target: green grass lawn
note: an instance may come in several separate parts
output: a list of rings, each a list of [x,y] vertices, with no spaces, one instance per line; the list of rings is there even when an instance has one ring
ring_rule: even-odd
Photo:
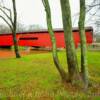
[[[90,51],[92,52],[88,52],[88,61],[89,77],[90,81],[92,84],[92,86],[90,86],[88,91],[84,93],[83,90],[77,89],[75,87],[71,87],[68,83],[66,87],[63,83],[62,85],[62,83],[59,75],[53,63],[52,56],[52,54],[50,53],[38,54],[33,54],[25,56],[19,59],[11,58],[4,59],[0,59],[0,100],[88,100],[88,98],[91,100],[99,100],[100,92],[100,52],[96,52]],[[66,61],[65,52],[59,52],[59,58],[62,65],[66,70],[67,68]],[[80,62],[80,53],[78,53],[78,59]]]

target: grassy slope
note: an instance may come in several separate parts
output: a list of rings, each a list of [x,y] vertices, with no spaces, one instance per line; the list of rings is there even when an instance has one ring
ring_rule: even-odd
[[[93,87],[90,87],[88,92],[86,94],[79,90],[72,87],[68,84],[67,84],[68,86],[66,87],[62,84],[58,73],[53,63],[51,53],[40,54],[32,55],[25,56],[20,59],[11,58],[9,59],[0,59],[0,97],[5,97],[2,99],[6,100],[8,98],[8,99],[15,100],[28,100],[26,99],[32,100],[36,99],[37,100],[68,100],[69,97],[70,99],[73,98],[77,100],[80,99],[80,100],[84,98],[85,100],[90,94],[90,97],[94,95],[98,95],[97,96],[100,95],[100,90],[99,86],[100,82],[100,52],[88,52],[88,56],[89,60],[88,59],[89,67],[90,79],[93,84],[94,84]],[[64,52],[60,52],[59,54],[60,60],[65,68],[65,70],[67,66],[66,65],[65,53]],[[80,58],[80,53],[78,53],[78,58],[80,61],[79,56]],[[9,97],[9,95],[13,97],[11,98]],[[15,98],[12,96],[16,96],[16,98]],[[8,96],[7,98],[5,96]],[[96,99],[97,100],[97,97]],[[99,97],[98,99],[99,100]]]

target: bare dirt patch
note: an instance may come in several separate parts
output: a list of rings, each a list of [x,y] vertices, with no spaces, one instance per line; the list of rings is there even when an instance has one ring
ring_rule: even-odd
[[[1,49],[0,52],[0,58],[11,58],[15,57],[15,54],[13,50],[11,50]],[[27,55],[34,54],[47,53],[49,51],[41,50],[33,50],[29,51],[25,50],[21,50],[20,53],[21,56]]]

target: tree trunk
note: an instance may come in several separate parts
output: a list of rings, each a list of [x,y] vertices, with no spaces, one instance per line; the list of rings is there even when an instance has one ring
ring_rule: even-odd
[[[80,40],[81,40],[81,71],[83,80],[85,84],[85,87],[88,87],[88,74],[87,61],[87,52],[86,41],[85,30],[84,25],[85,27],[85,0],[80,0],[80,11],[79,24]]]
[[[12,32],[13,36],[14,48],[16,56],[16,58],[20,58],[20,54],[19,53],[17,41],[16,36],[16,30],[17,18],[16,5],[16,4],[15,0],[12,0],[13,6],[14,17],[13,30]]]
[[[75,48],[73,37],[72,33],[72,29],[71,14],[69,0],[60,0],[61,4],[62,16],[63,22],[64,34],[65,40],[66,50],[66,54],[67,58],[68,66],[69,79],[72,83],[78,80],[79,78],[79,72],[77,58]]]
[[[43,2],[43,4],[45,8],[46,13],[47,25],[50,36],[52,43],[52,47],[53,59],[57,69],[59,72],[61,76],[62,80],[66,81],[66,74],[64,70],[62,68],[59,62],[57,53],[56,42],[55,36],[53,31],[51,19],[51,13],[49,4],[48,0],[42,0]]]
[[[13,31],[12,35],[13,35],[14,48],[15,54],[16,54],[16,58],[20,58],[20,54],[19,53],[17,41],[16,36],[16,31]]]

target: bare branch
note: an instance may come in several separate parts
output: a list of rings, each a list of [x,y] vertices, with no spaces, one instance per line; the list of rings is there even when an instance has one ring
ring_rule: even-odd
[[[0,7],[0,11],[2,11],[2,12],[10,21],[13,26],[13,22],[11,17],[9,17],[9,15],[1,8]]]
[[[87,11],[86,9],[86,11],[87,13],[91,11],[92,9],[96,7],[100,7],[100,2],[98,3],[97,4],[97,0],[93,0],[93,2],[91,4],[87,5],[86,6]]]
[[[96,6],[100,6],[100,4],[95,4],[91,5],[87,5],[88,7],[92,7],[91,8]]]
[[[12,14],[11,9],[5,7],[5,6],[1,7],[6,10],[10,13],[10,17],[12,20]]]
[[[42,0],[42,1],[43,4],[46,12],[47,8],[46,4],[44,0]],[[48,12],[47,11],[47,13],[48,13]]]
[[[1,18],[5,21],[3,22],[7,22],[6,23],[10,28],[12,32],[13,30],[12,24],[11,26],[10,23],[2,16],[0,16],[0,18]]]
[[[11,9],[7,8],[8,7],[2,6],[0,4],[1,9],[3,9],[9,12],[10,16],[11,20],[12,18],[12,14]]]

